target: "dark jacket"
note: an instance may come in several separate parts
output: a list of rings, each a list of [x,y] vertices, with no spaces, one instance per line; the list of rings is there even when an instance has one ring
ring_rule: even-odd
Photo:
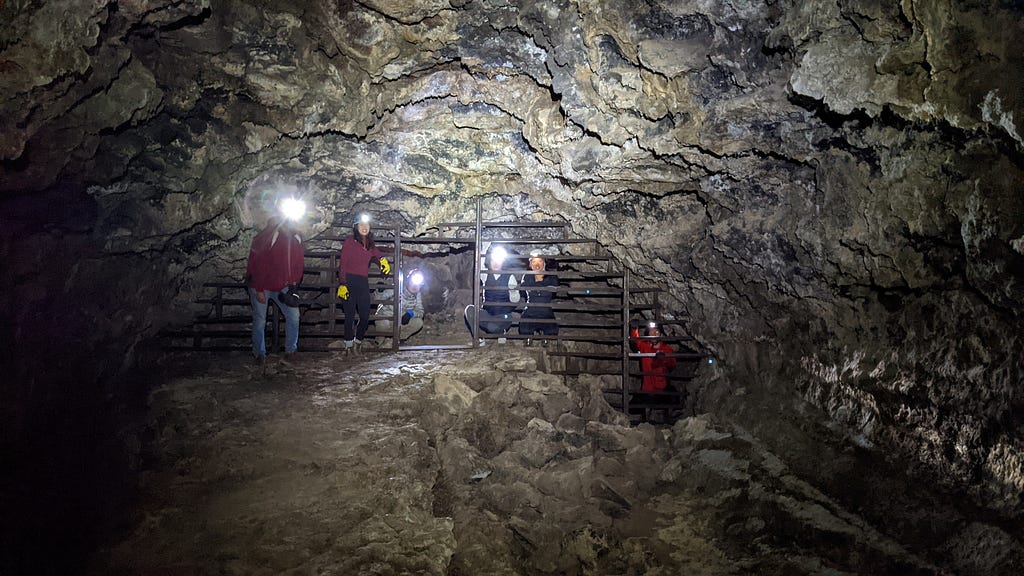
[[[487,302],[511,303],[510,287],[514,287],[516,284],[512,275],[500,273],[496,276],[492,273],[488,273],[484,285],[483,301]],[[509,314],[515,310],[515,306],[507,305],[485,304],[483,308],[493,314]]]
[[[520,283],[521,292],[526,300],[526,308],[522,314],[522,318],[535,318],[554,319],[554,311],[548,306],[530,306],[530,304],[550,304],[553,300],[556,293],[552,290],[546,289],[542,290],[532,289],[537,287],[550,288],[558,288],[558,278],[551,274],[545,274],[540,281],[536,280],[535,274],[531,273],[524,276]]]

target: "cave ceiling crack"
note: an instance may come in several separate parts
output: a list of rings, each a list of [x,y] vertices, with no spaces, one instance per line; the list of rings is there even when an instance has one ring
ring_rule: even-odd
[[[223,217],[229,217],[232,206],[228,205],[208,218],[191,223],[188,227],[168,234],[155,234],[146,238],[162,241],[159,246],[137,250],[104,250],[103,254],[113,256],[136,255],[143,256],[160,255],[168,255],[169,251],[177,252],[191,256],[195,256],[196,250],[182,250],[181,245],[186,243],[187,236],[195,234],[215,236],[217,247],[210,243],[203,244],[207,247],[206,253],[216,255],[221,253],[220,248],[231,245],[231,241],[238,239],[240,235],[240,231],[230,238],[224,239],[210,231],[211,225],[217,220]],[[209,257],[194,265],[193,269],[199,269]],[[185,258],[186,262],[191,258]]]
[[[929,290],[941,289],[946,283],[938,281],[931,282],[924,286],[914,287],[898,264],[895,258],[889,254],[877,252],[867,243],[854,239],[840,238],[838,244],[860,255],[864,269],[870,276],[873,284],[884,290],[897,290],[908,291],[924,295]],[[875,275],[868,263],[870,257],[876,262],[880,258],[888,259],[889,264],[888,269],[897,274],[902,281],[903,285],[882,285],[875,280]],[[923,257],[925,255],[912,246],[907,246]]]
[[[107,92],[119,78],[122,72],[132,63],[134,56],[130,50],[119,51],[110,46],[112,53],[123,54],[124,58],[119,64],[116,71],[90,90],[76,96],[73,101],[66,105],[62,114],[67,114],[76,109],[92,98]],[[55,98],[32,98],[33,101],[55,102],[65,96],[71,95],[84,83],[87,87],[89,80],[95,76],[95,68],[91,66],[82,72],[74,72],[57,77],[45,86],[33,88],[32,92],[43,94],[52,87],[57,87],[59,83],[69,80],[66,86]],[[32,107],[24,119],[19,122],[18,127],[28,127],[36,113],[44,108],[46,104],[39,104]],[[48,122],[54,118],[50,117],[42,121],[44,123]]]
[[[353,0],[353,2],[369,12],[375,13],[386,20],[393,22],[405,27],[417,25],[422,23],[426,20],[437,17],[444,12],[455,12],[455,9],[440,9],[435,13],[423,16],[417,20],[413,20],[405,21],[400,18],[387,13],[361,0]],[[401,4],[397,2],[391,2],[391,4]],[[417,3],[413,2],[408,4],[414,5]]]
[[[285,139],[296,141],[303,141],[332,136],[337,136],[362,142],[365,138],[353,133],[346,132],[343,130],[335,128],[327,128],[320,130],[312,131],[298,130],[290,132],[283,132],[274,128],[275,132],[279,133],[278,141]]]

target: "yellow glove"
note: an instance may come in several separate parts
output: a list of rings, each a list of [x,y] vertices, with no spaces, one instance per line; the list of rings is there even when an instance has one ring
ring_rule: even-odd
[[[345,285],[339,285],[337,292],[338,297],[344,300],[347,300],[349,296],[349,288]]]
[[[379,260],[380,266],[382,273],[386,276],[391,274],[391,268],[387,258],[383,257]]]

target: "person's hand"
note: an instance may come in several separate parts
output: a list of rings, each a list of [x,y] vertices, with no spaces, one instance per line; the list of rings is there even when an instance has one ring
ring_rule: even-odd
[[[386,257],[381,257],[379,262],[382,274],[386,276],[390,275],[391,271],[391,267]]]
[[[414,316],[414,311],[408,311],[402,316],[401,320],[401,324],[403,325],[407,325],[411,320]]]
[[[337,295],[343,300],[347,300],[349,297],[349,288],[345,285],[340,285],[337,291]]]
[[[256,297],[258,302],[262,304],[266,304],[267,303],[267,299],[266,295],[264,291],[256,291]]]
[[[659,359],[663,359],[666,356],[664,352],[658,352],[655,354],[655,358]]]

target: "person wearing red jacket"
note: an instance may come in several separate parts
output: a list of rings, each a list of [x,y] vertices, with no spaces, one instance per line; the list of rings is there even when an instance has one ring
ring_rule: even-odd
[[[283,303],[281,298],[301,282],[304,268],[304,252],[301,238],[295,229],[286,221],[280,221],[273,216],[252,241],[246,273],[246,281],[252,306],[253,323],[252,332],[253,353],[261,364],[266,358],[265,331],[268,301],[274,301],[285,318],[285,358],[296,352],[298,341],[299,309]]]
[[[345,317],[344,326],[344,349],[346,354],[358,354],[369,323],[371,299],[368,277],[370,261],[378,261],[382,272],[386,277],[390,272],[390,266],[387,260],[376,246],[370,228],[370,218],[366,215],[361,215],[356,221],[353,227],[353,235],[344,240],[340,255],[338,296],[342,298]],[[359,317],[359,324],[355,325],[357,312]]]
[[[668,381],[667,377],[668,371],[677,364],[676,358],[667,355],[675,353],[669,344],[658,340],[639,339],[639,330],[634,329],[632,335],[636,338],[634,341],[637,351],[642,354],[650,354],[640,358],[640,366],[643,373],[641,392],[655,392],[665,390]],[[657,325],[653,322],[648,325],[646,333],[648,337],[661,337],[661,332]]]

